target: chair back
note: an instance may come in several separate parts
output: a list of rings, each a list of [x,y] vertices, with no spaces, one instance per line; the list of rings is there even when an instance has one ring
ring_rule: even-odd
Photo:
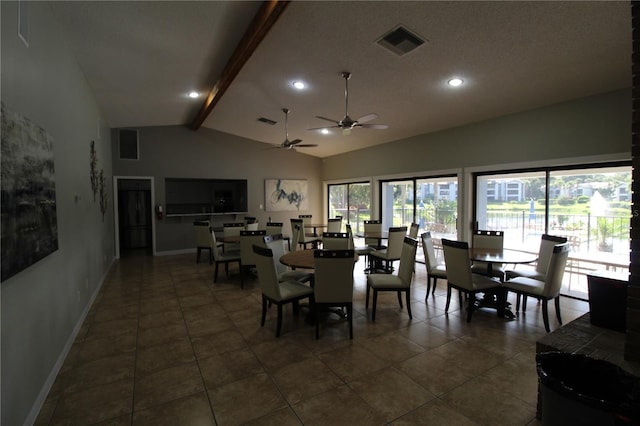
[[[266,225],[266,233],[267,235],[271,235],[282,234],[283,227],[283,223],[281,222],[267,222]]]
[[[555,298],[559,294],[561,287],[571,243],[562,243],[554,246],[547,271],[544,288],[541,295],[547,298]]]
[[[279,260],[285,253],[285,241],[282,234],[277,234],[273,235],[267,235],[263,236],[263,240],[264,244],[267,248],[271,249],[273,255],[275,267],[278,274],[285,272],[288,270],[287,266],[281,263]]]
[[[225,237],[234,236],[238,236],[240,235],[240,231],[244,230],[245,224],[243,223],[238,222],[234,222],[232,223],[224,223],[223,226],[223,236]]]
[[[273,300],[280,300],[282,299],[276,266],[273,253],[271,249],[257,245],[252,246],[254,254],[255,264],[258,274],[258,278],[262,293]]]
[[[443,248],[446,266],[447,281],[451,284],[469,290],[473,289],[472,275],[471,268],[471,263],[469,255],[469,246],[467,242],[442,239]]]
[[[472,246],[475,248],[498,249],[502,250],[504,241],[504,231],[479,230],[475,230],[472,236]]]
[[[323,245],[323,249],[328,250],[346,250],[350,248],[349,237],[349,233],[333,232],[324,232],[322,236]]]
[[[302,219],[303,223],[303,233],[305,233],[305,227],[311,224],[313,216],[310,214],[301,214],[297,217],[300,219]]]
[[[290,218],[292,231],[290,248],[292,252],[298,249],[298,244],[301,240],[300,238],[300,234],[303,233],[303,221],[304,220],[300,219]]]
[[[342,224],[342,219],[340,218],[329,218],[328,221],[327,232],[341,232]]]
[[[348,222],[345,226],[347,233],[349,237],[349,249],[355,249],[355,246],[353,234],[351,226]]]
[[[264,246],[264,242],[263,238],[266,234],[266,230],[258,230],[252,231],[242,230],[240,233],[240,254],[242,266],[249,266],[256,265],[253,245]]]
[[[438,263],[432,238],[430,232],[426,232],[421,235],[423,252],[426,265],[428,271],[429,271],[436,267]]]
[[[415,260],[418,242],[417,240],[405,235],[401,247],[400,263],[398,270],[398,276],[407,288],[411,283],[415,265]]]
[[[212,241],[211,236],[209,230],[210,225],[208,221],[194,221],[193,226],[197,248],[212,248]]]
[[[546,276],[549,265],[553,252],[555,246],[559,244],[567,243],[567,238],[565,237],[549,235],[550,234],[543,234],[541,238],[540,248],[538,255],[538,260],[536,266],[536,271],[544,276]]]
[[[258,230],[259,223],[257,221],[255,222],[247,223],[245,226],[245,230]]]
[[[393,227],[389,228],[389,232],[387,248],[387,259],[400,259],[403,249],[403,245],[404,237],[407,236],[407,229],[406,225],[401,227]]]
[[[246,216],[244,217],[244,221],[245,227],[249,224],[255,223],[257,222],[257,218],[255,217]]]
[[[353,301],[353,272],[355,263],[354,260],[354,250],[315,250],[314,255],[315,266],[314,281],[314,292],[315,302],[320,303],[347,303]]]
[[[419,226],[417,223],[411,223],[410,227],[409,228],[409,236],[412,238],[416,239],[418,238]]]
[[[209,234],[212,242],[211,251],[213,255],[213,257],[215,261],[219,261],[221,257],[220,254],[218,244],[217,246],[217,241],[215,233],[212,227],[209,227]]]
[[[364,220],[364,229],[365,235],[368,233],[382,233],[382,222],[379,220]],[[365,238],[365,245],[375,248],[380,248],[380,240],[376,238]]]

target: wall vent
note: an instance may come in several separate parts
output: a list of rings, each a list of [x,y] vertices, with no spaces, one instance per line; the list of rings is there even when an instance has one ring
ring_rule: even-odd
[[[273,120],[263,117],[261,117],[257,119],[257,120],[263,123],[271,125],[275,125],[277,122]]]
[[[378,40],[377,43],[398,55],[403,55],[410,52],[424,43],[424,40],[420,37],[402,26],[399,26],[387,33]]]

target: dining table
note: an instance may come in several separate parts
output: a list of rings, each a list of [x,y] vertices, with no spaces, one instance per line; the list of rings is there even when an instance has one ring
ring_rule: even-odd
[[[315,269],[315,264],[314,249],[310,249],[306,250],[302,250],[290,251],[286,253],[280,257],[280,262],[285,265],[290,267],[293,269]],[[354,253],[354,262],[358,262],[358,255]]]
[[[476,248],[471,247],[469,251],[470,260],[474,261],[487,263],[487,274],[491,276],[493,265],[508,264],[525,264],[537,261],[537,253],[532,253],[510,249]],[[506,290],[503,288],[499,288],[495,291],[488,291],[483,298],[477,301],[479,307],[495,308],[499,316],[511,319],[516,318],[510,308],[510,303],[506,301]]]

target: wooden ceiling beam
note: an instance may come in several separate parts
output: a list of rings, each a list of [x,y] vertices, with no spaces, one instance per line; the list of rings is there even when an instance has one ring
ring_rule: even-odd
[[[269,0],[271,1],[264,1],[226,65],[219,78],[210,91],[202,107],[190,126],[194,130],[198,130],[231,84],[244,65],[257,48],[281,14],[288,5],[290,1]]]

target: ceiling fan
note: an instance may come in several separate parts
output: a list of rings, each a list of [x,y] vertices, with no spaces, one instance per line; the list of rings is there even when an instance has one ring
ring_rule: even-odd
[[[352,129],[357,128],[355,127],[378,129],[387,129],[389,125],[379,124],[362,124],[364,123],[378,118],[378,114],[372,113],[363,116],[356,120],[351,119],[348,114],[348,81],[351,76],[351,72],[344,71],[340,74],[345,80],[345,116],[340,121],[320,116],[315,116],[317,118],[335,123],[334,126],[314,128],[309,130],[315,130],[331,128],[341,128],[344,135],[349,135]]]
[[[301,144],[302,140],[300,139],[295,139],[291,141],[289,140],[288,129],[288,115],[290,110],[286,108],[281,109],[285,114],[285,140],[280,144],[274,146],[278,148],[289,149],[300,148],[317,147],[317,144]]]

